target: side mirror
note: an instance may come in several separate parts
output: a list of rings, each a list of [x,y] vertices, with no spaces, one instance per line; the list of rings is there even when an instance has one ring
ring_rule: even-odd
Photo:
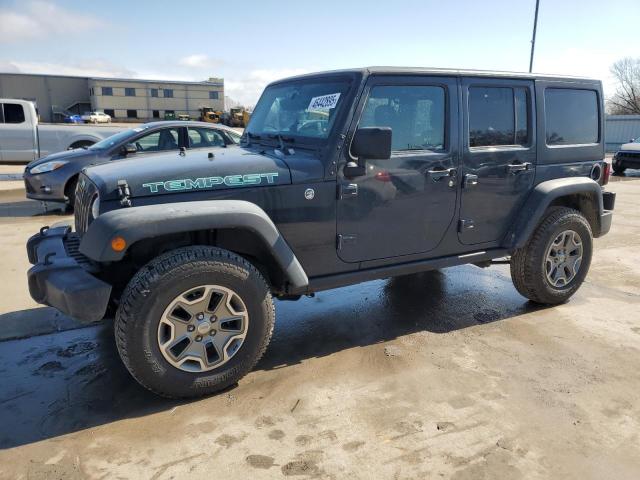
[[[391,158],[392,129],[388,127],[364,127],[358,129],[355,133],[351,146],[351,155],[358,158],[361,164],[364,160],[371,159],[385,160]]]
[[[136,145],[131,143],[128,143],[123,146],[121,151],[123,155],[127,155],[136,153],[138,151]]]

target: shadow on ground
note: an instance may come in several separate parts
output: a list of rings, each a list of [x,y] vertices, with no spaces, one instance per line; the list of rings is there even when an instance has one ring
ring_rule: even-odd
[[[298,302],[278,302],[276,327],[270,348],[255,370],[271,370],[296,364],[310,358],[327,356],[345,349],[385,342],[419,331],[442,333],[503,320],[538,309],[515,293],[504,267],[484,271],[471,265],[452,269],[372,282],[320,293],[314,298],[305,298]],[[138,417],[173,408],[183,402],[162,399],[146,391],[131,378],[119,360],[113,339],[112,324],[105,324],[22,340],[0,342],[0,376],[3,380],[0,392],[0,448],[10,448],[98,426],[125,418]]]

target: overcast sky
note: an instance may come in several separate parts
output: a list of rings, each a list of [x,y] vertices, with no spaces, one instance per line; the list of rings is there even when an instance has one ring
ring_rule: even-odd
[[[334,1],[244,0],[240,2],[189,1],[180,2],[115,0],[105,1],[49,0],[0,0],[0,71],[185,80],[203,80],[211,76],[224,77],[226,94],[246,104],[254,104],[265,84],[276,79],[303,72],[373,65],[449,67],[527,71],[535,0],[452,0]],[[541,0],[534,72],[584,75],[603,79],[606,93],[612,93],[612,83],[608,70],[611,63],[625,56],[640,57],[640,0]]]

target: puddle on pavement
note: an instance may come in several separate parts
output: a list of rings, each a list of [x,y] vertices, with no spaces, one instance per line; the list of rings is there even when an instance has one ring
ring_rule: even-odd
[[[326,356],[349,348],[378,344],[420,331],[443,333],[502,320],[537,309],[514,291],[505,267],[483,270],[470,265],[450,269],[372,282],[320,293],[315,298],[304,298],[297,302],[276,302],[277,318],[273,338],[265,356],[254,370],[261,371],[285,368],[310,358]],[[15,341],[0,342],[0,426],[0,448],[10,448],[120,420],[168,410],[181,403],[160,398],[142,388],[130,376],[120,361],[113,338],[111,321],[95,326]]]

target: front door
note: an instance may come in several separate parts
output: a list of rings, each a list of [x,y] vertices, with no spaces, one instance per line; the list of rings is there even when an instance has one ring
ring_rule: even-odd
[[[355,178],[345,178],[340,168],[338,183],[339,194],[337,224],[339,257],[346,262],[356,262],[424,253],[433,249],[439,244],[452,220],[455,212],[457,184],[458,102],[456,79],[441,77],[420,77],[374,76],[369,79],[358,108],[357,119],[351,127],[351,134],[359,127],[390,127],[392,131],[392,156],[386,160],[366,160],[365,174]],[[349,153],[345,152],[344,162],[349,159]]]
[[[480,78],[467,78],[462,80],[463,102],[466,106],[464,116],[464,129],[461,208],[458,229],[459,240],[466,245],[500,241],[503,237],[533,184],[536,154],[535,148],[534,99],[533,81],[521,80],[487,80]]]

